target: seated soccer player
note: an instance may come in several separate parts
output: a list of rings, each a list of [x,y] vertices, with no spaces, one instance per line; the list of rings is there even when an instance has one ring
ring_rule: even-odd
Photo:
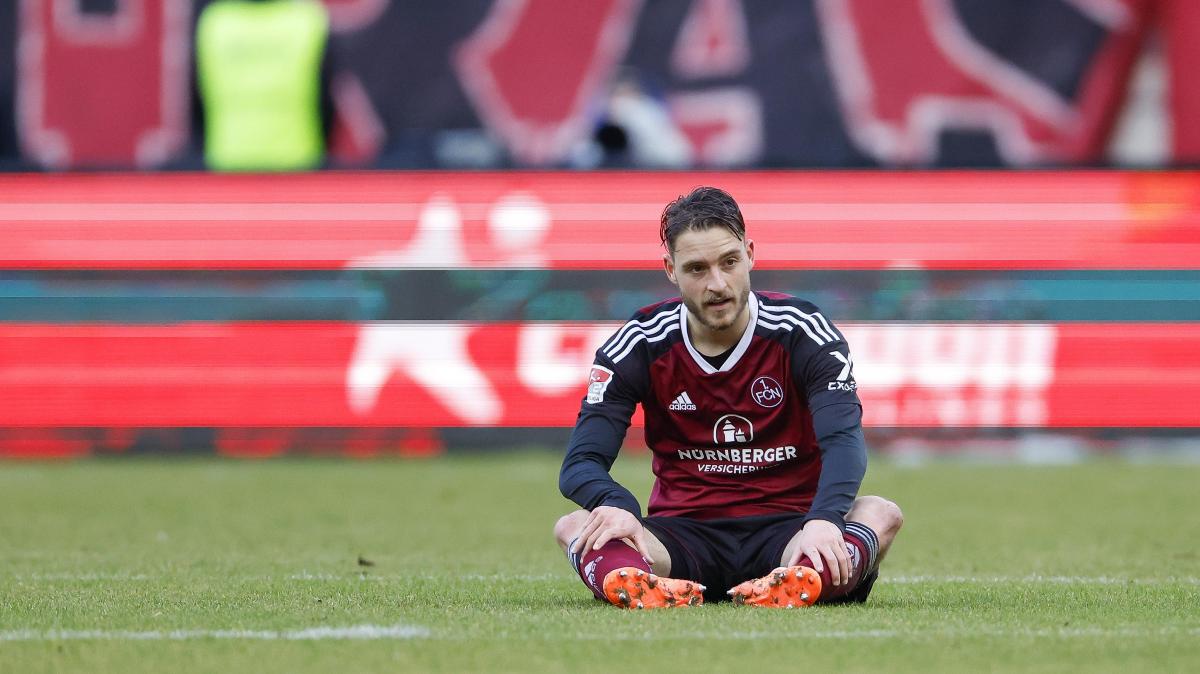
[[[560,490],[582,508],[558,519],[554,534],[573,566],[596,597],[627,609],[684,606],[731,597],[738,604],[788,608],[824,603],[865,601],[878,574],[878,567],[903,522],[897,505],[877,496],[857,496],[867,460],[851,354],[839,330],[810,303],[784,294],[751,291],[749,274],[756,254],[736,201],[721,189],[701,187],[667,205],[659,222],[665,272],[682,296],[641,309],[599,348],[561,471]],[[635,497],[609,475],[637,404],[643,405],[646,441],[652,451],[655,480],[645,518]]]

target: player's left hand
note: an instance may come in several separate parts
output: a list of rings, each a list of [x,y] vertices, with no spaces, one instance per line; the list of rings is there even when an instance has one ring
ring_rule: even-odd
[[[848,583],[851,571],[851,562],[845,547],[843,535],[838,526],[826,520],[814,519],[807,522],[797,538],[798,544],[785,566],[795,566],[803,555],[807,555],[818,572],[823,571],[825,563],[829,565],[831,578],[834,586]]]
[[[650,554],[645,531],[640,521],[631,513],[620,508],[605,506],[598,506],[590,512],[578,537],[578,542],[573,552],[582,555],[588,550],[597,550],[610,541],[617,539],[625,539],[651,565],[655,563]]]

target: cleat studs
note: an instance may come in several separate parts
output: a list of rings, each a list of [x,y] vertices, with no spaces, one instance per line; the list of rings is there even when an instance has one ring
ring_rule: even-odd
[[[619,577],[624,578],[628,577],[628,572],[623,570],[622,570],[620,571],[619,572]]]
[[[644,605],[642,601],[638,601],[636,605],[637,610],[638,609],[644,609]]]
[[[635,569],[635,576],[639,578],[641,578],[644,574],[644,573],[641,569],[637,569],[636,571]]]
[[[698,589],[701,593],[702,592],[706,591],[706,586],[702,585],[698,585]]]
[[[802,592],[799,597],[801,601],[807,602],[809,599],[809,594],[806,592]]]
[[[697,595],[691,597],[688,601],[688,606],[695,606],[700,604],[701,598]]]
[[[654,589],[658,583],[658,579],[655,575],[651,574],[646,578],[646,584],[650,589]]]
[[[618,599],[623,606],[629,606],[631,602],[629,595],[624,589],[619,589],[617,592]]]

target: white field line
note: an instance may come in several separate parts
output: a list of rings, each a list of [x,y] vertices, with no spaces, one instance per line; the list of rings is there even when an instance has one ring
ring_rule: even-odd
[[[884,573],[880,579],[879,583],[912,584],[1010,584],[1103,585],[1144,584],[1151,585],[1168,583],[1200,585],[1200,577],[1175,577],[1153,578],[1097,576],[1031,575],[1017,576],[909,575],[889,576]],[[550,573],[542,574],[464,574],[458,577],[464,580],[487,582],[528,581],[549,581],[572,577],[565,572],[561,574]],[[303,580],[338,580],[346,577],[327,574],[313,575],[293,575],[290,579]],[[363,580],[397,580],[415,577],[401,575],[367,576]],[[421,579],[445,580],[445,575],[418,575]]]
[[[524,574],[506,574],[496,573],[490,574],[466,573],[454,575],[453,578],[464,581],[491,583],[514,582],[548,582],[574,577],[565,571],[561,573]],[[356,579],[371,581],[384,581],[389,582],[414,579],[443,582],[447,581],[447,576],[443,574],[374,574],[366,573],[358,575]],[[291,580],[346,580],[348,576],[332,574],[322,574],[306,575],[302,574],[290,576]]]
[[[1005,638],[1049,638],[1062,639],[1085,638],[1112,638],[1189,637],[1200,636],[1200,627],[1157,627],[1147,628],[1129,627],[1115,628],[1093,627],[1033,628],[999,628],[982,626],[978,628],[927,629],[920,627],[907,629],[823,630],[806,630],[799,628],[793,632],[768,631],[686,632],[686,638],[707,641],[736,641],[816,639],[832,640],[887,639],[916,639],[920,640],[980,637]],[[656,632],[640,631],[613,632],[602,633],[578,633],[565,637],[573,640],[636,641],[652,641],[676,636]],[[559,640],[563,635],[552,635]]]
[[[358,625],[343,627],[321,626],[284,631],[262,630],[185,630],[163,631],[91,630],[28,630],[0,631],[0,642],[121,641],[251,640],[268,641],[384,640],[436,639],[450,641],[468,641],[480,639],[524,640],[530,637],[502,633],[477,637],[457,631],[453,634],[434,635],[426,628],[408,625]],[[688,631],[683,638],[706,641],[760,641],[801,638],[811,640],[913,639],[920,640],[981,637],[996,638],[1040,638],[1063,639],[1184,637],[1200,637],[1200,627],[1112,628],[1082,626],[1067,628],[1001,628],[989,627],[946,629],[926,629],[919,627],[902,629],[765,631]],[[638,630],[578,633],[570,635],[550,633],[532,637],[559,640],[650,641],[681,636],[643,627]]]
[[[378,574],[362,573],[353,575],[324,573],[313,573],[304,572],[287,576],[288,580],[317,581],[359,580],[391,581],[411,579],[445,581],[446,575],[420,574]],[[454,578],[465,581],[484,582],[547,582],[567,577],[565,573],[523,574],[502,574],[498,573],[490,574],[466,573],[453,576]]]
[[[368,624],[342,627],[322,626],[282,631],[266,630],[185,630],[160,631],[90,630],[52,630],[44,631],[28,630],[0,631],[0,642],[101,640],[110,641],[175,641],[221,639],[229,640],[298,641],[337,640],[387,640],[426,638],[431,634],[427,628],[409,625],[378,626]]]
[[[1183,584],[1200,585],[1200,577],[1172,577],[1154,578],[1132,577],[1042,575],[1008,576],[937,576],[931,575],[891,576],[882,573],[879,582],[883,584],[891,583],[898,584],[1005,584],[1009,583],[1026,584],[1081,585],[1124,585],[1133,584],[1142,585]]]
[[[111,573],[100,573],[88,572],[86,573],[48,573],[14,574],[10,577],[15,580],[22,581],[66,581],[70,582],[85,581],[146,581],[153,580],[159,577],[145,574]],[[4,575],[0,575],[0,580],[4,580]]]
[[[1092,576],[1040,575],[1035,574],[1019,576],[911,575],[889,576],[885,574],[880,577],[880,584],[920,585],[955,584],[990,584],[1111,585],[1144,585],[1177,584],[1200,585],[1200,577],[1165,577],[1159,578]],[[365,581],[388,582],[408,580],[427,580],[446,581],[448,576],[441,574],[394,574],[348,573],[342,574],[301,572],[293,574],[274,576],[268,575],[222,576],[225,580],[238,581]],[[34,573],[30,574],[14,574],[6,578],[21,581],[62,581],[66,582],[93,581],[125,581],[138,582],[176,579],[175,575],[163,574],[80,573]],[[463,581],[500,583],[505,582],[548,582],[573,578],[567,571],[560,573],[526,574],[488,574],[468,573],[454,576]],[[0,574],[0,582],[6,579],[5,574]]]
[[[286,575],[223,575],[222,579],[234,581],[277,581],[281,580],[304,581],[371,581],[430,580],[445,581],[446,575],[423,574],[373,574],[368,572],[339,574],[302,572]],[[56,582],[128,581],[135,582],[173,580],[176,576],[169,574],[158,574],[98,573],[40,573],[0,575],[0,581],[8,579],[19,581],[42,582]],[[523,574],[489,574],[468,573],[455,576],[459,580],[481,582],[547,582],[570,577],[565,573]]]

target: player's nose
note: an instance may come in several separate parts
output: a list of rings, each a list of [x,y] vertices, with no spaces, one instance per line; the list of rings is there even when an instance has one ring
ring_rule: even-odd
[[[714,269],[709,272],[706,286],[708,290],[719,293],[727,288],[728,284],[724,276],[719,269]]]

